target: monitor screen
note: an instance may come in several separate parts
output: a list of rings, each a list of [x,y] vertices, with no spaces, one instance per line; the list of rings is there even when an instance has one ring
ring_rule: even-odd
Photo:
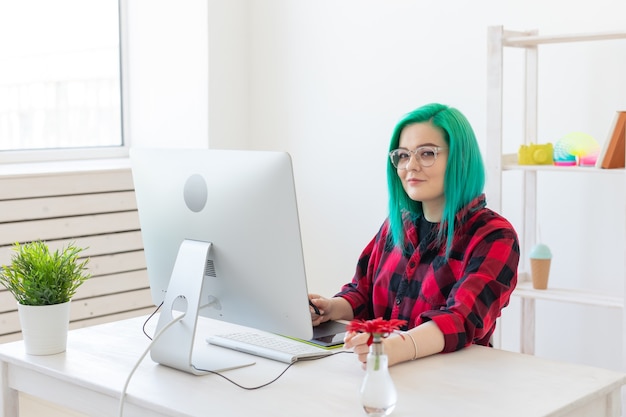
[[[155,305],[159,305],[165,298],[177,257],[184,241],[211,244],[207,259],[184,258],[186,263],[207,263],[196,267],[204,270],[201,289],[199,315],[305,340],[313,336],[294,182],[290,155],[284,152],[195,149],[150,149],[134,148],[130,153],[135,190],[151,292]],[[178,279],[197,280],[195,275]]]

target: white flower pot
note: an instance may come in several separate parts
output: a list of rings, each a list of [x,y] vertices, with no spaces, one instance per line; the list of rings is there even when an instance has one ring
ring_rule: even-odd
[[[22,305],[18,303],[18,311],[26,353],[32,355],[50,355],[60,353],[66,351],[67,337],[69,328],[70,308],[70,301],[60,304],[41,306],[36,306]]]

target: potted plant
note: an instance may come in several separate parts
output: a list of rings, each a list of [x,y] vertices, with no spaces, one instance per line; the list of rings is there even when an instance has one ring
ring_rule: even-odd
[[[18,311],[25,345],[26,353],[36,355],[45,355],[59,353],[65,351],[69,324],[69,312],[70,302],[76,291],[91,275],[86,268],[90,258],[78,258],[83,249],[72,243],[53,252],[45,242],[38,240],[24,244],[14,243],[10,265],[4,265],[0,271],[0,282],[14,297],[18,304]]]

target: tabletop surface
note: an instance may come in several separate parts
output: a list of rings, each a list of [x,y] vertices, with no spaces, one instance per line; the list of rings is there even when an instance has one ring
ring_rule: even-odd
[[[397,365],[389,369],[400,398],[392,416],[438,415],[489,416],[535,416],[564,415],[585,401],[602,396],[626,384],[626,374],[604,369],[547,360],[533,356],[478,346],[473,346],[454,353],[441,354]],[[196,376],[156,364],[147,356],[134,374],[128,387],[126,403],[130,410],[133,403],[164,414],[187,416],[214,414],[222,416],[261,415],[274,415],[278,412],[292,412],[300,416],[340,415],[362,417],[364,413],[359,402],[358,391],[365,374],[353,353],[344,352],[319,360],[296,363],[276,381],[260,389],[245,390],[216,375]],[[66,353],[48,356],[27,356],[21,341],[0,345],[0,360],[26,370],[117,399],[129,373],[150,341],[142,332],[143,317],[70,331]],[[255,357],[256,365],[223,372],[225,376],[246,387],[255,387],[273,380],[286,368],[286,364]],[[204,343],[204,337],[229,325],[216,321],[200,318],[196,349],[222,349]],[[42,394],[24,382],[23,391],[33,390],[34,395]],[[109,410],[102,414],[113,415]]]

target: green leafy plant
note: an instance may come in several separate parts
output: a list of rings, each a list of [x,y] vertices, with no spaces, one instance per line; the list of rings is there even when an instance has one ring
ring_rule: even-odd
[[[23,244],[15,243],[13,247],[14,252],[9,265],[4,265],[0,271],[0,283],[10,291],[20,305],[50,305],[64,303],[70,301],[79,286],[91,277],[86,268],[90,258],[79,258],[79,254],[84,250],[71,243],[62,249],[52,252],[45,242],[39,240]]]

